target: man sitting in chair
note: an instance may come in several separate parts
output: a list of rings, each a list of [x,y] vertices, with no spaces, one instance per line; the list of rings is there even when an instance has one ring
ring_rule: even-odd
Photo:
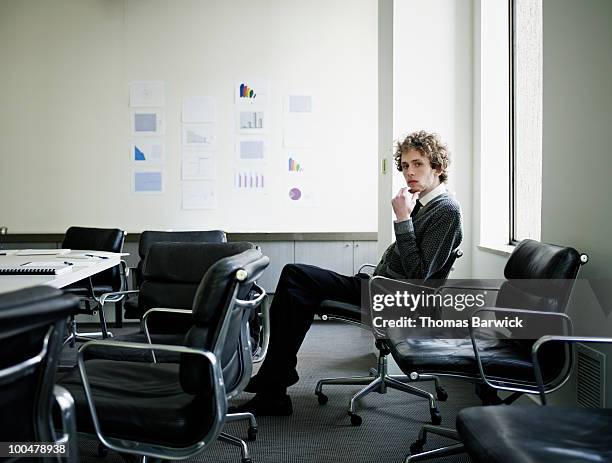
[[[426,279],[442,268],[454,249],[458,247],[462,239],[461,211],[458,202],[448,194],[444,185],[448,178],[449,152],[436,134],[420,131],[408,135],[398,146],[394,157],[398,171],[402,172],[407,184],[391,201],[396,218],[394,225],[396,241],[388,247],[373,274],[396,279]],[[255,397],[235,410],[246,411],[259,415],[287,416],[292,414],[292,403],[286,389],[297,382],[299,378],[296,369],[298,351],[323,300],[333,300],[359,305],[362,281],[366,275],[345,276],[332,271],[309,265],[299,264],[288,264],[283,268],[270,310],[271,325],[269,351],[257,375],[252,378],[244,391],[256,393]]]

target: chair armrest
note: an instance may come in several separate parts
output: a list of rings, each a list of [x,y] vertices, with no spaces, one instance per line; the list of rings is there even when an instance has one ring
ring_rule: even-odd
[[[502,385],[497,382],[493,382],[487,378],[484,369],[477,345],[477,342],[474,333],[474,329],[469,322],[468,327],[472,345],[480,376],[484,383],[494,389],[512,392],[518,392],[532,394],[538,391],[524,387]],[[489,307],[483,307],[473,311],[473,316],[481,312],[490,312],[508,314],[508,313],[532,315],[537,315],[547,317],[560,319],[567,322],[569,327],[570,332],[574,330],[571,318],[567,315],[563,313],[549,312],[538,310],[519,309],[515,308]],[[562,384],[549,391],[551,392],[561,386]]]
[[[435,288],[426,285],[422,285],[410,282],[411,281],[398,280],[386,277],[380,276],[374,276],[368,282],[370,289],[375,282],[380,280],[393,282],[399,286],[406,286],[411,288],[415,288],[429,291],[434,293]]]
[[[202,357],[209,363],[213,376],[213,394],[217,405],[215,411],[215,420],[217,424],[202,441],[206,444],[217,436],[221,429],[227,410],[227,402],[221,365],[214,353],[204,349],[199,349],[182,346],[177,346],[158,344],[148,344],[107,340],[102,341],[94,340],[84,344],[79,348],[77,361],[80,376],[96,434],[101,443],[110,449],[116,451],[139,455],[146,455],[156,458],[168,459],[168,455],[161,452],[158,446],[150,444],[116,438],[106,437],[102,432],[99,421],[90,384],[87,376],[84,357],[84,353],[89,347],[99,345],[112,348],[147,350],[153,349],[198,355]],[[137,449],[134,444],[139,444]]]
[[[365,263],[361,265],[358,270],[358,273],[362,273],[363,270],[367,268],[370,268],[375,269],[376,267],[376,265],[375,264]]]
[[[532,357],[533,365],[542,405],[546,405],[546,393],[544,387],[542,374],[538,359],[538,352],[542,345],[548,342],[561,342],[573,344],[577,342],[584,343],[601,343],[612,344],[612,338],[583,336],[567,336],[545,335],[537,340],[532,347]]]
[[[148,310],[143,316],[142,322],[145,334],[146,339],[148,344],[152,345],[152,342],[148,326],[148,320],[150,315],[157,313],[170,313],[182,315],[192,315],[192,309],[182,309],[168,308],[156,307]],[[155,354],[153,349],[151,351],[153,363],[157,363]]]
[[[65,445],[66,451],[66,460],[70,463],[75,463],[79,461],[77,439],[76,441],[77,434],[74,399],[71,394],[63,387],[59,385],[55,385],[53,391],[54,400],[58,405],[60,411],[62,427],[61,429],[62,433],[61,437],[55,439],[55,444]]]
[[[107,299],[111,299],[111,302],[117,302],[126,295],[139,293],[139,290],[123,290],[121,291],[117,291],[113,292],[103,293],[98,299],[99,304],[102,306],[106,303]],[[117,296],[122,296],[119,298],[114,299]]]
[[[255,299],[249,300],[236,299],[236,304],[240,307],[248,309],[252,309],[258,307],[267,295],[266,291],[260,286],[257,283],[253,283],[253,288],[257,291],[258,295]]]

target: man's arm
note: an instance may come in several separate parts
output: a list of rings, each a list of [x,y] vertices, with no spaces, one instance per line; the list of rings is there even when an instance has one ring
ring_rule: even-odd
[[[411,219],[394,223],[397,247],[403,273],[407,279],[426,279],[442,268],[453,250],[460,245],[462,237],[460,210],[453,208],[444,208],[432,219],[424,233],[419,246]]]

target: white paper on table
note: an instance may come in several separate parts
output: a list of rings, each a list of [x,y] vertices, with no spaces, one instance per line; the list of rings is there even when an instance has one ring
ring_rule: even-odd
[[[240,136],[236,138],[236,151],[237,159],[241,161],[264,161],[267,157],[268,143],[266,137],[248,136]]]
[[[186,123],[216,122],[216,102],[215,98],[208,96],[192,96],[183,98],[182,111],[182,121]]]
[[[165,85],[164,81],[134,81],[129,84],[130,101],[129,104],[132,107],[163,107],[165,104]]]
[[[212,148],[215,144],[215,123],[203,123],[201,124],[183,124],[183,145],[198,148]]]
[[[195,180],[199,179],[204,180],[215,180],[216,176],[215,163],[215,158],[214,154],[210,152],[192,151],[183,151],[182,170],[182,180]]]
[[[164,132],[164,114],[162,109],[141,109],[135,110],[135,109],[131,111],[131,127],[133,136],[149,136],[162,135]]]
[[[132,192],[142,194],[155,194],[163,192],[163,176],[161,171],[134,171],[132,177]]]
[[[150,138],[142,138],[134,139],[130,145],[130,156],[133,163],[138,164],[160,164],[164,162],[164,155],[165,147],[164,138],[158,137],[152,137]]]
[[[182,208],[186,210],[201,209],[213,209],[217,207],[215,191],[215,181],[190,181],[182,183]]]
[[[309,95],[299,95],[296,94],[292,95],[287,95],[285,98],[285,112],[288,113],[307,114],[312,113],[312,97]]]
[[[259,104],[264,106],[268,103],[269,95],[269,85],[268,81],[261,79],[253,79],[251,80],[247,79],[245,80],[237,81],[235,84],[235,104]]]
[[[283,146],[286,148],[309,148],[313,146],[313,136],[314,132],[312,124],[300,119],[287,119],[285,122],[285,126],[283,130]]]

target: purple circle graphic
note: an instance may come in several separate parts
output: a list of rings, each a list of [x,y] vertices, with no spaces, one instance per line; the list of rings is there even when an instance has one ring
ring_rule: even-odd
[[[300,190],[297,188],[292,188],[289,192],[289,196],[291,200],[298,200],[300,199],[302,194]]]

